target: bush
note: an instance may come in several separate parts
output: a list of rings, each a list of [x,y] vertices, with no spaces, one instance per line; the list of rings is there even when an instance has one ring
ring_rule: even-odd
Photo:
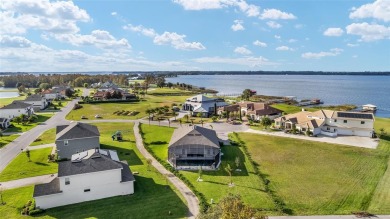
[[[30,216],[40,214],[45,212],[45,210],[41,209],[33,209],[35,210],[31,210],[29,213]]]
[[[73,108],[73,110],[76,110],[82,108],[83,106],[79,104],[75,104]]]

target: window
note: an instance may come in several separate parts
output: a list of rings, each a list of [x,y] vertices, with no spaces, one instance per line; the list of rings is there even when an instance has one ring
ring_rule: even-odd
[[[90,192],[90,189],[84,189],[84,192]]]
[[[70,183],[70,179],[69,178],[65,178],[65,185],[69,185]]]
[[[347,120],[342,121],[345,123],[347,123]]]
[[[68,140],[64,140],[64,145],[67,146],[68,144]]]
[[[330,129],[328,126],[327,128],[328,132]]]
[[[365,124],[365,121],[361,121],[361,124]]]
[[[337,122],[337,119],[334,119],[334,122]]]

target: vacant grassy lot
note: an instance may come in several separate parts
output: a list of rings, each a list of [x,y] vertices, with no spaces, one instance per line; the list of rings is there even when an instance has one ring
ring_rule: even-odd
[[[25,96],[18,96],[20,97],[6,98],[0,98],[0,107],[2,107],[11,103],[15,100],[23,100],[27,97]]]
[[[325,214],[349,214],[353,211],[367,210],[370,204],[371,198],[379,181],[383,175],[387,167],[389,149],[386,145],[376,150],[342,146],[294,139],[243,133],[239,133],[241,140],[245,142],[252,157],[260,166],[260,171],[268,176],[271,186],[286,204],[287,208],[292,209],[294,214],[298,215]]]
[[[72,110],[66,117],[66,119],[71,120],[81,120],[82,115],[86,116],[89,120],[96,119],[93,117],[97,114],[101,115],[105,119],[137,119],[142,118],[146,116],[145,110],[149,108],[161,107],[166,105],[169,106],[173,103],[179,104],[184,102],[187,96],[165,96],[163,97],[159,96],[147,95],[145,99],[143,99],[139,102],[121,103],[108,103],[86,104],[82,104],[83,108],[76,110]],[[120,115],[114,115],[113,112],[122,110],[139,112],[135,116]]]
[[[45,144],[55,143],[56,132],[56,128],[52,128],[52,129],[47,130],[43,133],[33,142],[32,142],[30,146],[35,146]]]
[[[158,95],[163,94],[170,94],[175,95],[173,94],[182,95],[188,94],[186,95],[191,95],[194,93],[191,91],[178,89],[172,88],[173,89],[167,88],[157,88],[153,89],[149,89],[151,90],[147,93],[152,95],[154,94]]]
[[[32,150],[30,151],[31,161],[30,163],[25,152],[20,154],[10,163],[6,167],[0,174],[0,181],[7,181],[36,176],[44,175],[49,174],[56,173],[58,164],[54,162],[48,162],[48,156],[51,152],[53,148],[43,148],[45,149]]]
[[[256,208],[263,209],[267,211],[271,211],[274,209],[274,205],[271,199],[265,191],[264,193],[264,186],[261,180],[252,172],[254,171],[247,158],[240,147],[236,146],[224,146],[222,149],[223,154],[221,168],[217,171],[203,171],[202,178],[204,182],[197,182],[198,172],[184,171],[180,171],[185,177],[191,181],[198,191],[204,194],[207,200],[214,199],[214,202],[218,202],[223,197],[229,193],[240,194],[245,202]],[[146,147],[150,147],[159,158],[166,160],[167,158],[167,147],[174,129],[170,128],[142,124],[141,129],[143,133],[144,141]],[[229,187],[229,177],[228,173],[224,171],[225,166],[229,163],[232,168],[236,169],[235,160],[237,156],[240,158],[240,166],[241,172],[234,171],[232,180],[235,185],[234,187]]]
[[[35,127],[39,124],[46,121],[47,120],[53,116],[55,114],[49,113],[40,114],[37,114],[38,119],[35,122],[23,125],[22,123],[18,124],[14,122],[11,123],[15,126],[13,127],[11,127],[5,130],[5,132],[25,132]]]
[[[11,142],[18,137],[20,136],[18,135],[7,135],[9,136],[4,136],[0,137],[0,148],[4,147],[6,145]]]
[[[280,103],[278,104],[273,104],[272,107],[276,108],[283,111],[284,113],[289,114],[296,113],[302,110],[302,108],[305,108],[305,110],[310,111],[316,111],[316,109],[312,108],[296,106],[295,105],[291,105]]]

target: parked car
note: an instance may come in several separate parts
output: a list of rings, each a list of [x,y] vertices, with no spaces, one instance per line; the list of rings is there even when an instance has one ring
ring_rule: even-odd
[[[95,118],[103,118],[98,114],[97,115],[96,113]]]

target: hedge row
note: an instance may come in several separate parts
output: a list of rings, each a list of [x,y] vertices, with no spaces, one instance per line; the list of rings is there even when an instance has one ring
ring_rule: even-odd
[[[145,149],[161,164],[169,171],[172,173],[186,184],[194,193],[198,198],[201,212],[206,212],[207,210],[210,206],[207,201],[203,193],[200,192],[196,190],[195,186],[182,174],[174,168],[168,163],[164,160],[160,159],[145,143]],[[144,140],[144,137],[141,126],[141,122],[139,125],[140,134]]]
[[[129,102],[139,102],[139,99],[133,99],[129,100],[96,100],[86,101],[88,102],[84,101],[80,101],[77,103],[82,104],[87,104],[104,103],[121,103],[126,102],[124,103]]]
[[[261,172],[258,168],[259,164],[255,162],[252,158],[250,153],[249,153],[246,145],[244,141],[242,141],[236,132],[233,132],[233,135],[238,142],[232,142],[232,145],[236,145],[239,144],[242,148],[254,170],[254,174],[258,176],[265,186],[265,192],[267,192],[272,199],[278,211],[291,215],[293,210],[286,208],[286,204],[284,202],[276,193],[277,192],[273,190],[270,185],[271,181],[267,178],[267,175]]]

